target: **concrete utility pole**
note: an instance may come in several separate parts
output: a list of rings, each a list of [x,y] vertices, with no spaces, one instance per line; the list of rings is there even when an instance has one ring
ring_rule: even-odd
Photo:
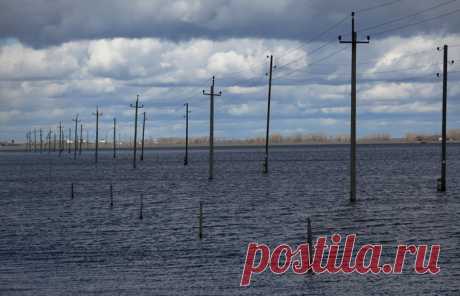
[[[60,121],[59,124],[59,156],[61,156],[63,149],[63,134],[62,121]]]
[[[206,93],[204,89],[203,91],[203,95],[211,96],[210,97],[210,125],[209,144],[209,180],[213,180],[213,167],[214,145],[214,96],[221,96],[222,92],[220,91],[217,93],[214,92],[215,81],[215,77],[213,75],[212,79],[212,83],[210,87],[210,92]]]
[[[270,114],[271,94],[272,79],[273,61],[273,54],[268,57],[270,58],[269,71],[270,72],[266,74],[269,76],[268,95],[267,114],[266,131],[265,152],[265,157],[264,161],[263,170],[264,173],[268,173],[268,168],[269,148],[269,138],[270,118]]]
[[[101,112],[100,113],[97,105],[96,113],[94,113],[92,114],[96,116],[96,134],[95,151],[95,162],[97,165],[98,161],[98,153],[99,135],[99,117],[103,115]]]
[[[37,132],[35,128],[34,131],[34,152],[37,152]]]
[[[50,127],[48,135],[48,153],[51,153],[51,148],[52,150],[51,145],[52,131]]]
[[[144,146],[145,128],[146,116],[146,112],[143,112],[143,124],[142,137],[141,152],[141,156],[140,160],[143,161],[144,159]]]
[[[446,173],[447,165],[446,161],[447,147],[447,82],[448,68],[448,64],[453,64],[454,62],[453,60],[448,62],[448,45],[444,45],[443,49],[438,47],[437,50],[439,51],[443,50],[443,91],[442,114],[442,150],[441,177],[438,181],[437,188],[438,192],[446,192]],[[440,75],[438,72],[437,76],[439,77]]]
[[[131,109],[132,108],[135,108],[135,113],[134,132],[134,136],[133,155],[133,168],[136,168],[136,161],[137,155],[136,157],[137,151],[137,129],[138,113],[138,109],[144,107],[144,105],[139,105],[139,95],[137,95],[137,98],[135,104],[130,104]]]
[[[186,106],[186,115],[184,116],[186,120],[186,129],[185,146],[185,152],[184,161],[184,165],[188,165],[188,139],[189,119],[189,113],[191,113],[191,111],[189,111],[189,105],[190,104],[186,103],[183,105]]]
[[[57,142],[56,132],[53,128],[53,135],[54,139],[53,148],[53,152],[56,152],[57,145],[56,140]]]
[[[72,153],[71,152],[71,133],[72,135],[71,130],[71,128],[69,128],[68,139],[68,147],[67,145],[68,149],[68,154]]]
[[[40,142],[40,153],[44,152],[43,151],[43,138],[42,129],[39,130]]]
[[[29,134],[28,130],[25,134],[26,139],[24,140],[26,140],[25,143],[25,149],[27,153],[29,150]]]
[[[32,130],[29,130],[27,133],[27,150],[30,152],[32,152]]]
[[[342,41],[339,35],[339,42],[352,44],[352,54],[351,81],[351,131],[350,140],[351,144],[350,163],[350,201],[355,203],[356,199],[356,56],[357,44],[368,44],[371,37],[367,36],[367,41],[357,41],[357,33],[355,29],[355,21],[354,12],[352,12],[352,41]]]
[[[80,128],[80,134],[79,149],[79,155],[83,154],[82,153],[83,136],[83,126],[81,123]]]
[[[79,117],[78,113],[75,118],[71,120],[75,122],[74,139],[74,160],[76,160],[76,158],[78,147],[78,123],[80,122]]]
[[[116,118],[113,118],[113,159],[116,159]]]

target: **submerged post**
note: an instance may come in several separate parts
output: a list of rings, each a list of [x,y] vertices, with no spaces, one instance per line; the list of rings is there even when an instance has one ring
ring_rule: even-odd
[[[313,258],[313,237],[312,232],[311,221],[309,217],[307,219],[307,242],[309,250],[309,260],[310,264],[312,264]],[[310,268],[309,272],[312,272]]]
[[[269,59],[270,57],[269,73],[267,73],[269,76],[268,99],[267,110],[266,135],[265,148],[265,156],[263,170],[264,173],[268,173],[268,160],[269,154],[268,156],[269,150],[269,137],[270,117],[270,113],[271,93],[272,79],[273,59],[273,55],[270,55]]]
[[[140,206],[139,215],[139,219],[141,219],[142,221],[143,217],[143,194],[141,194],[140,197]]]
[[[71,183],[71,199],[75,198],[74,197],[74,183]]]
[[[137,128],[138,110],[139,108],[143,108],[144,107],[143,105],[139,106],[139,95],[137,95],[137,98],[135,104],[130,104],[131,109],[132,108],[135,108],[135,113],[134,130],[133,157],[133,168],[136,168],[136,164],[137,156],[136,157],[137,151]]]
[[[200,241],[203,237],[203,206],[202,201],[200,201],[199,206],[199,218],[198,216],[199,222],[199,232],[198,234]]]
[[[144,151],[145,129],[146,116],[146,112],[143,112],[143,125],[142,134],[141,151],[141,155],[140,160],[143,161],[144,159]]]
[[[350,153],[350,201],[355,203],[356,199],[356,58],[357,44],[368,44],[370,39],[368,35],[366,41],[357,41],[357,33],[355,29],[355,14],[356,13],[352,12],[352,41],[342,41],[339,35],[339,42],[352,44],[351,77],[351,121],[350,142],[351,146]]]
[[[110,208],[113,208],[113,186],[114,185],[110,184]]]
[[[212,83],[210,87],[210,92],[206,93],[204,89],[203,91],[203,95],[211,96],[210,97],[210,123],[209,128],[210,126],[209,139],[209,156],[208,161],[209,159],[209,180],[213,180],[213,170],[214,148],[214,96],[221,96],[222,92],[216,93],[214,91],[215,82],[215,78],[213,75],[212,79]]]

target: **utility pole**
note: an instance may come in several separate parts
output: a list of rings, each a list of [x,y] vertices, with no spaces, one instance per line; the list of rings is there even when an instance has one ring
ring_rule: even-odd
[[[137,129],[138,113],[138,109],[144,107],[144,105],[139,105],[139,95],[137,95],[137,98],[135,104],[130,104],[131,109],[132,108],[135,108],[135,113],[134,132],[134,136],[133,155],[133,168],[136,168],[137,141]]]
[[[113,159],[116,159],[116,118],[113,118]]]
[[[29,152],[29,131],[27,131],[25,135],[26,137],[26,143],[25,141],[26,148],[25,146],[26,152]]]
[[[89,132],[87,128],[86,133],[86,150],[89,150]]]
[[[210,126],[209,145],[209,180],[213,180],[213,170],[214,138],[214,96],[221,96],[222,92],[216,93],[214,91],[215,82],[215,78],[213,75],[212,79],[212,83],[210,87],[210,93],[206,93],[204,89],[203,91],[203,95],[207,95],[210,96]]]
[[[189,113],[191,113],[191,111],[189,111],[189,105],[190,104],[186,103],[183,105],[186,106],[186,115],[184,116],[186,120],[186,129],[185,146],[185,152],[184,161],[184,165],[188,165],[188,144],[189,136],[188,138],[189,120]]]
[[[34,131],[34,152],[37,152],[37,132],[35,128]]]
[[[141,152],[141,156],[140,160],[143,161],[144,159],[144,144],[145,130],[146,114],[146,112],[143,112],[143,124],[142,137]]]
[[[48,135],[48,153],[51,153],[51,148],[52,150],[51,145],[52,131],[50,127]]]
[[[447,148],[447,82],[448,68],[448,64],[453,64],[454,62],[453,60],[448,62],[448,45],[444,45],[443,49],[439,47],[436,49],[439,51],[443,50],[443,92],[442,113],[442,156],[441,178],[437,180],[437,192],[446,192],[446,174],[447,164],[446,160]],[[440,75],[438,72],[437,74],[438,78]]]
[[[71,133],[72,135],[71,130],[71,128],[69,128],[68,141],[67,140],[68,144],[68,154],[72,153],[71,152]]]
[[[26,134],[26,139],[27,143],[26,147],[28,153],[29,152],[31,151],[31,131],[29,130]]]
[[[103,115],[101,112],[100,113],[97,105],[96,113],[94,113],[92,114],[96,116],[96,134],[95,151],[95,162],[97,165],[98,161],[98,153],[99,135],[99,117]]]
[[[63,145],[62,146],[63,142],[62,125],[62,121],[60,121],[59,124],[59,156],[61,156],[63,148],[62,149]]]
[[[43,136],[41,127],[39,131],[40,139],[40,153],[44,152],[43,151]]]
[[[352,41],[342,41],[339,35],[339,43],[345,43],[352,44],[352,54],[351,81],[351,129],[350,142],[351,146],[350,161],[350,201],[355,203],[356,199],[356,58],[357,44],[368,44],[371,37],[367,36],[367,41],[357,41],[357,33],[355,29],[355,14],[356,13],[352,12]]]
[[[80,122],[79,118],[79,114],[77,114],[75,118],[71,120],[75,122],[74,137],[74,160],[76,160],[77,151],[78,149],[78,123]]]
[[[56,148],[57,142],[56,144],[57,139],[56,132],[54,128],[53,129],[53,135],[54,139],[53,144],[53,152],[56,152]]]
[[[82,153],[83,136],[83,124],[80,124],[80,134],[79,149],[79,155],[83,154]]]
[[[270,114],[271,94],[272,79],[273,61],[273,54],[268,57],[270,58],[269,73],[267,73],[269,77],[268,94],[267,114],[266,131],[265,152],[265,156],[263,170],[264,173],[268,173],[268,168],[269,148],[269,138],[270,118]]]

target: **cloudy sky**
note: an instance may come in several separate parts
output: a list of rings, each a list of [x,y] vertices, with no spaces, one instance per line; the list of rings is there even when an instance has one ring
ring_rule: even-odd
[[[435,50],[439,46],[449,44],[449,59],[458,61],[449,67],[448,128],[460,128],[460,1],[450,0],[310,0],[190,0],[186,1],[164,0],[98,0],[2,0],[0,4],[0,140],[23,139],[27,130],[35,128],[55,129],[61,119],[66,128],[73,126],[71,120],[77,113],[92,137],[95,123],[94,113],[97,105],[102,110],[101,127],[102,138],[109,135],[113,116],[120,122],[120,138],[130,137],[133,129],[133,109],[129,108],[138,93],[147,115],[147,138],[184,136],[184,102],[188,102],[192,111],[190,121],[192,136],[206,136],[208,127],[209,97],[201,95],[203,89],[209,90],[210,78],[216,75],[216,89],[224,93],[216,101],[216,136],[228,138],[263,136],[266,116],[268,55],[273,54],[276,67],[273,74],[272,105],[272,131],[285,134],[303,133],[348,134],[349,124],[351,48],[346,44],[338,44],[337,35],[350,39],[351,23],[350,11],[355,10],[359,39],[370,36],[372,42],[358,47],[358,136],[388,132],[397,137],[409,132],[440,132],[442,81],[435,74],[442,70],[442,51]]]

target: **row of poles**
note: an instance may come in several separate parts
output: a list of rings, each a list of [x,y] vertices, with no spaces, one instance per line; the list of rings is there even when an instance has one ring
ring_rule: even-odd
[[[59,157],[66,149],[70,155],[72,148],[72,128],[69,128],[68,133],[68,138],[65,137],[64,127],[61,120],[58,127],[59,139],[57,139],[56,132],[49,128],[47,139],[48,142],[47,147],[43,137],[43,129],[38,129],[39,137],[37,141],[37,129],[35,129],[26,133],[26,149],[30,152],[38,152],[42,153],[48,149],[48,153],[55,152],[59,152]],[[81,121],[79,118],[79,113],[71,120],[75,122],[74,133],[74,159],[77,159],[77,154],[81,155],[83,147],[83,124],[80,124],[80,136],[78,136],[78,125]],[[136,103],[131,105],[131,107],[135,108],[135,122],[133,167],[136,168],[137,152],[137,133],[138,109],[145,107],[139,104],[139,95],[137,95]],[[95,154],[94,160],[96,164],[98,163],[99,141],[99,119],[103,114],[97,105],[96,112],[92,114],[96,117]],[[143,112],[142,136],[141,145],[141,150],[140,161],[144,160],[145,127],[146,119],[146,112]],[[116,118],[113,118],[113,159],[117,158],[117,139],[116,134],[117,122]],[[86,149],[89,150],[89,141],[88,130],[86,136]]]
[[[356,166],[356,147],[357,143],[356,130],[357,104],[356,94],[357,58],[357,44],[369,44],[370,38],[368,35],[366,40],[358,40],[357,32],[355,26],[355,13],[352,14],[351,40],[345,41],[339,36],[339,43],[346,44],[351,44],[352,53],[351,56],[351,101],[350,124],[350,202],[356,202]],[[438,52],[442,50],[444,54],[443,61],[443,91],[442,114],[442,141],[441,176],[437,181],[437,190],[440,192],[446,192],[446,163],[447,113],[447,80],[448,64],[453,64],[455,61],[448,61],[448,46],[446,45],[442,48],[438,48]],[[215,92],[215,78],[213,75],[209,92],[203,90],[202,93],[210,98],[209,103],[210,114],[209,123],[209,158],[208,179],[212,180],[214,176],[214,98],[222,95],[221,91]],[[269,55],[269,60],[268,83],[268,99],[267,106],[265,151],[263,165],[263,174],[269,173],[269,151],[271,95],[273,69],[277,67],[273,64],[273,55]],[[133,148],[133,168],[136,168],[137,152],[137,130],[138,110],[145,106],[139,103],[139,94],[135,103],[130,106],[135,109],[134,135]],[[189,161],[188,155],[189,151],[189,104],[185,102],[185,116],[186,124],[184,165],[187,165]],[[103,115],[97,109],[95,114],[96,118],[96,130],[95,161],[97,164],[98,158],[98,132],[99,116]],[[142,134],[141,160],[144,160],[145,111],[144,114]],[[116,158],[116,120],[114,117],[113,152],[113,158]],[[77,125],[79,121],[77,115],[75,119],[75,147],[74,158],[76,158],[77,144]],[[29,148],[31,151],[31,135],[29,132],[28,137]],[[60,143],[63,138],[62,128],[60,123]],[[42,133],[40,129],[40,146],[42,149]],[[34,130],[35,140],[35,151],[36,149],[36,133]],[[82,141],[80,136],[80,154]],[[63,150],[61,145],[60,153]],[[80,132],[82,135],[82,126]]]

